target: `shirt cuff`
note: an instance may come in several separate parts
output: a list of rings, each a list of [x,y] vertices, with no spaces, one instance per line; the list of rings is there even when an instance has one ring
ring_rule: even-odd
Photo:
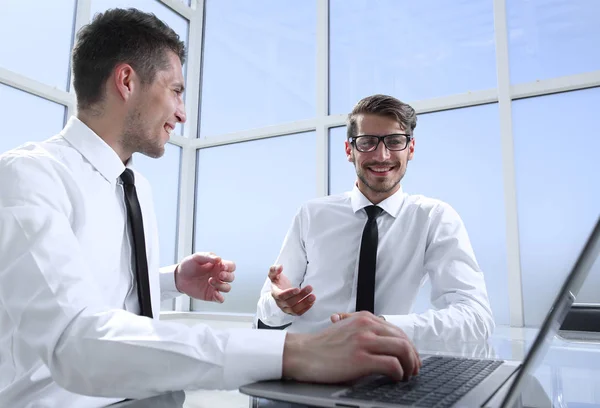
[[[177,266],[177,264],[172,265],[160,268],[160,282],[161,296],[161,300],[167,300],[181,295],[181,292],[178,291],[175,282],[175,277],[174,272]]]
[[[267,380],[282,379],[283,355],[286,332],[277,330],[259,330],[235,329],[230,331],[230,336],[226,347],[225,358],[225,369],[226,389],[234,389],[253,382]]]
[[[411,315],[381,315],[387,321],[403,330],[407,337],[414,343],[414,320]]]

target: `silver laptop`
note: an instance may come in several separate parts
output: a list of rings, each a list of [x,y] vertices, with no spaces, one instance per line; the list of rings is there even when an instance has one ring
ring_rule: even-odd
[[[549,311],[539,332],[523,362],[430,355],[422,355],[423,366],[419,375],[406,382],[394,382],[386,377],[376,376],[365,378],[351,384],[337,385],[323,385],[281,380],[258,382],[242,386],[239,392],[256,397],[307,405],[328,407],[371,408],[390,408],[410,406],[429,407],[451,407],[458,406],[481,407],[510,407],[521,405],[520,396],[533,377],[534,372],[561,325],[583,283],[600,252],[600,217],[584,247]]]

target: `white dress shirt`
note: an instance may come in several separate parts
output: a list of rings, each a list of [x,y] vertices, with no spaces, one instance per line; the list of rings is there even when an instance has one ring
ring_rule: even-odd
[[[374,312],[399,327],[414,341],[430,341],[441,336],[447,340],[459,341],[485,339],[492,333],[494,324],[483,275],[477,263],[464,225],[457,213],[447,203],[417,195],[409,195],[400,190],[377,205],[384,210],[377,220],[379,239],[377,253],[375,299]],[[284,313],[279,309],[271,295],[271,281],[267,279],[261,291],[256,318],[271,326],[293,323],[287,330],[291,332],[314,332],[330,325],[330,316],[335,313],[355,311],[360,243],[367,216],[363,208],[372,204],[356,186],[351,192],[315,199],[302,206],[296,215],[285,239],[276,263],[283,265],[283,272],[296,287],[312,286],[317,301],[303,316],[295,317]],[[422,314],[411,313],[417,293],[427,277],[431,280],[431,303],[434,308]]]
[[[135,315],[139,309],[132,264],[132,258],[123,188],[119,178],[125,167],[115,152],[81,121],[73,117],[60,134],[42,143],[30,143],[0,155],[0,407],[98,407],[125,398],[147,397],[164,391],[205,388],[235,388],[244,383],[281,377],[284,334],[270,331],[247,330],[217,331],[203,325],[191,327],[173,322],[163,322]],[[159,317],[161,296],[165,299],[177,294],[172,271],[159,273],[159,250],[156,223],[149,184],[139,173],[135,173],[137,191],[143,215],[153,315]]]

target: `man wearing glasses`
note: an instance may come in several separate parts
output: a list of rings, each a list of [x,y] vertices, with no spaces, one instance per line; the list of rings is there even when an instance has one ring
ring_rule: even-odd
[[[297,213],[287,234],[276,263],[270,269],[257,306],[257,325],[288,326],[289,332],[314,332],[360,311],[368,311],[398,326],[413,341],[427,341],[440,338],[455,341],[485,340],[493,330],[494,324],[483,275],[478,265],[464,225],[458,214],[446,203],[419,195],[410,195],[403,191],[400,183],[415,152],[414,132],[417,117],[413,108],[391,96],[373,95],[360,100],[348,116],[345,149],[348,160],[355,165],[357,180],[351,192],[319,198],[305,203]],[[428,277],[431,282],[431,303],[433,308],[422,314],[411,313],[419,289]]]

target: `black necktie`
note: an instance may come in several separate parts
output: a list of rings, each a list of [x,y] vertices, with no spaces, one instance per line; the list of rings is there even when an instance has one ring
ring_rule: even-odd
[[[378,229],[376,220],[383,210],[379,207],[372,205],[365,207],[368,218],[364,228],[361,242],[358,275],[356,306],[356,311],[366,310],[374,314],[374,299],[375,287],[376,261],[378,241]]]
[[[145,239],[142,214],[136,191],[134,175],[131,169],[127,169],[120,175],[123,182],[125,194],[125,200],[127,209],[129,224],[131,228],[133,240],[133,245],[138,298],[139,299],[141,315],[152,318],[153,316],[152,311],[147,258],[145,244]]]

